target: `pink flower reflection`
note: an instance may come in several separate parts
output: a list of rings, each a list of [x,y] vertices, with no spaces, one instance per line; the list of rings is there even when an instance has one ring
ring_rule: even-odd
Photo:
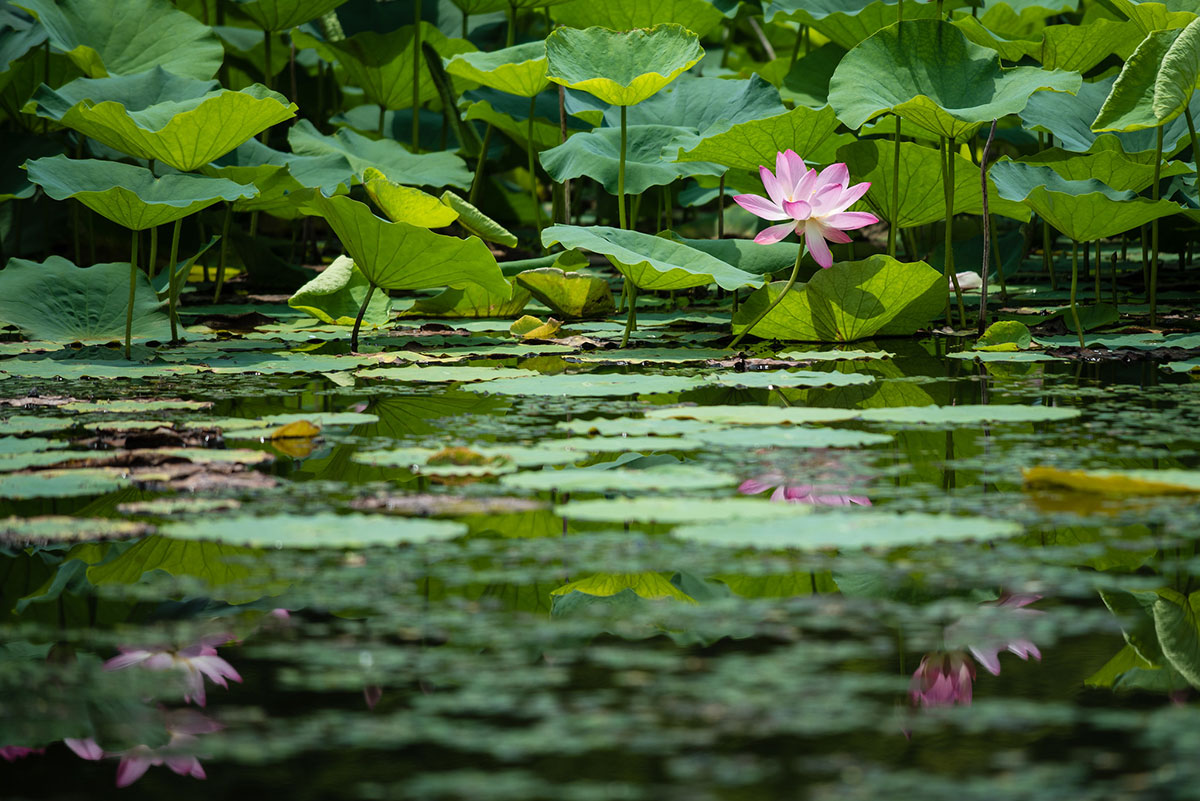
[[[154,671],[177,670],[184,674],[188,689],[184,696],[185,703],[194,700],[201,707],[206,706],[205,677],[224,689],[228,687],[226,679],[241,683],[242,679],[236,670],[225,660],[217,655],[215,644],[228,641],[228,636],[220,635],[219,637],[207,638],[200,643],[177,651],[137,649],[120,647],[122,653],[104,663],[104,670],[117,670],[135,666]]]
[[[15,760],[23,758],[33,754],[40,754],[44,753],[44,749],[23,747],[19,746],[4,746],[0,748],[0,757],[8,762],[14,762]]]
[[[781,474],[771,473],[745,480],[738,488],[738,492],[745,495],[755,495],[772,490],[770,501],[824,506],[842,506],[857,505],[870,506],[872,501],[866,496],[849,494],[844,487],[832,485],[786,484],[786,480]]]
[[[117,769],[116,784],[118,788],[127,787],[143,776],[150,767],[165,765],[176,774],[201,779],[207,778],[204,769],[193,752],[198,735],[217,731],[222,727],[207,717],[189,710],[182,710],[168,714],[166,727],[171,739],[167,745],[159,748],[151,748],[145,745],[139,745],[120,754],[121,759]]]
[[[972,685],[976,672],[970,657],[961,652],[946,653],[934,652],[924,656],[910,683],[909,696],[914,706],[939,707],[959,704],[970,705],[972,698]]]

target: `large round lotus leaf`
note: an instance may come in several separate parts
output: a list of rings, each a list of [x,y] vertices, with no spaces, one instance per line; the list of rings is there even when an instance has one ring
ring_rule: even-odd
[[[595,467],[521,472],[501,477],[500,482],[505,487],[545,491],[556,490],[564,492],[624,492],[628,493],[699,490],[714,489],[738,484],[737,476],[687,464],[668,464],[642,469],[616,468],[604,469]]]
[[[769,21],[781,21],[788,19],[810,26],[842,48],[850,49],[869,36],[897,20],[896,0],[763,0],[764,18]],[[939,8],[926,0],[904,0],[903,16],[906,20],[935,19]]]
[[[1073,408],[1061,407],[1012,405],[981,405],[880,407],[862,410],[858,417],[863,421],[942,426],[1061,421],[1080,417],[1080,411]]]
[[[492,254],[476,236],[464,239],[436,234],[424,228],[401,222],[387,222],[374,215],[367,206],[344,196],[329,198],[319,194],[310,206],[328,221],[354,262],[372,284],[385,289],[413,289],[451,286],[456,288],[471,282],[499,295],[511,289]]]
[[[693,239],[676,236],[672,239],[703,252],[746,272],[756,275],[765,275],[788,271],[793,267],[800,245],[793,242],[784,241],[766,245],[743,239]],[[812,274],[806,274],[806,267],[815,266],[815,262],[807,261],[802,263],[799,281],[807,280]]]
[[[122,152],[144,159],[154,159],[184,172],[193,171],[223,155],[264,130],[295,115],[297,107],[281,95],[257,84],[237,92],[219,89],[196,96],[186,96],[206,82],[188,81],[184,97],[168,97],[151,105],[142,105],[153,95],[163,96],[185,81],[158,69],[154,72],[121,78],[79,79],[55,91],[43,86],[33,98],[37,113]]]
[[[1180,116],[1191,101],[1200,73],[1200,19],[1192,21],[1184,30],[1161,30],[1150,33],[1126,62],[1091,127],[1093,131],[1130,131],[1158,127]]]
[[[748,406],[735,406],[668,407],[647,410],[646,417],[656,420],[667,419],[684,419],[723,425],[772,425],[822,423],[849,420],[857,416],[857,410],[851,410],[811,407],[772,407]]]
[[[0,419],[0,435],[14,434],[23,436],[28,434],[63,430],[71,428],[77,424],[77,420],[72,417],[42,417],[30,415],[14,415]]]
[[[1105,150],[1093,153],[1075,153],[1057,148],[1049,148],[1038,153],[1023,158],[1022,163],[1048,166],[1068,181],[1096,180],[1114,189],[1138,192],[1148,188],[1153,182],[1156,171],[1154,164],[1137,161],[1121,153],[1111,150]],[[1192,173],[1192,167],[1180,161],[1171,161],[1157,170],[1160,178]]]
[[[0,475],[0,499],[15,500],[100,495],[130,486],[130,482],[119,469],[95,468],[68,470],[45,470],[29,473],[17,473]]]
[[[362,378],[378,378],[396,382],[435,383],[473,382],[520,378],[532,378],[541,375],[535,371],[506,367],[436,366],[425,367],[415,366],[370,368],[359,370],[355,375]]]
[[[263,30],[273,32],[289,30],[294,27],[316,19],[345,3],[347,0],[235,0],[233,8],[249,17]]]
[[[1070,470],[1041,466],[1023,469],[1025,483],[1032,485],[1051,486],[1084,492],[1121,495],[1155,495],[1200,493],[1200,471],[1176,469],[1106,470]]]
[[[129,229],[142,230],[180,219],[222,200],[230,201],[254,195],[255,190],[227,180],[189,174],[169,174],[157,179],[148,169],[118,162],[57,156],[29,161],[26,165],[31,181],[41,186],[49,196],[57,200],[75,198],[99,214]]]
[[[374,168],[368,168],[363,175],[364,188],[375,205],[386,217],[394,222],[402,222],[425,228],[442,228],[450,225],[459,217],[458,212],[437,198],[418,189],[404,186],[390,180],[380,171]]]
[[[720,373],[706,377],[713,383],[728,386],[752,388],[835,386],[850,386],[870,384],[875,380],[873,376],[863,373],[847,373],[832,371],[786,370],[759,370],[740,372]]]
[[[320,40],[302,31],[293,31],[292,38],[298,48],[317,48],[319,52],[330,54],[345,71],[348,83],[362,89],[367,102],[392,110],[411,108],[413,103],[414,27],[409,25],[386,33],[364,31],[338,41]],[[421,43],[429,43],[443,58],[475,50],[474,45],[463,39],[450,39],[428,22],[422,22]],[[424,103],[440,98],[428,66],[423,58],[419,60],[420,70],[420,102]]]
[[[564,373],[491,382],[466,387],[474,391],[510,395],[533,395],[579,397],[617,397],[646,394],[682,392],[708,384],[703,378],[673,375],[623,374],[568,374]]]
[[[446,61],[445,68],[448,73],[512,95],[529,98],[536,96],[550,85],[546,76],[547,64],[546,50],[543,42],[535,41],[491,52],[471,52],[461,53]]]
[[[367,279],[348,257],[340,256],[316,277],[297,290],[287,302],[290,307],[303,311],[326,323],[341,325],[354,325],[369,287]],[[376,292],[372,296],[361,322],[368,327],[380,327],[388,322],[391,312],[391,299],[386,293]]]
[[[837,263],[833,268],[819,271],[809,282],[790,292],[754,329],[755,336],[788,340],[831,342],[852,341],[878,335],[911,335],[938,315],[945,303],[945,278],[925,262],[903,263],[884,255],[875,255],[865,260]],[[776,283],[755,292],[740,308],[733,321],[734,333],[740,332],[777,296],[784,284]]]
[[[939,151],[916,143],[901,142],[897,226],[904,228],[925,225],[944,219],[946,206],[942,180],[942,158]],[[836,157],[846,164],[854,181],[868,181],[871,185],[864,199],[865,204],[882,220],[892,219],[892,194],[895,157],[894,143],[880,139],[863,139],[839,148]],[[978,166],[956,152],[954,214],[982,214],[982,196]],[[1003,198],[989,179],[989,212],[1026,222],[1031,218],[1031,211],[1021,203]]]
[[[107,342],[124,338],[129,296],[129,263],[103,263],[82,269],[60,256],[52,256],[42,263],[12,258],[0,275],[0,320],[19,328],[29,339],[59,342]],[[165,341],[171,338],[169,320],[156,293],[143,272],[139,271],[136,277],[132,337]]]
[[[1141,40],[1143,34],[1137,25],[1131,22],[1097,18],[1085,24],[1070,24],[1048,25],[1035,35],[1041,37],[1033,39],[1011,39],[990,30],[978,18],[965,16],[954,19],[954,24],[974,43],[997,50],[1005,61],[1017,62],[1028,56],[1041,63],[1044,68],[1086,73],[1113,54],[1128,55]]]
[[[739,498],[698,498],[644,497],[640,498],[602,499],[575,501],[555,507],[554,513],[567,519],[579,521],[621,521],[670,524],[721,521],[732,519],[747,520],[767,520],[796,517],[808,513],[811,508],[802,504],[772,503],[761,499]]]
[[[819,110],[799,107],[788,112],[765,118],[735,124],[724,131],[707,136],[689,150],[677,152],[676,160],[690,162],[712,162],[734,169],[757,171],[760,166],[769,166],[773,171],[777,153],[791,149],[807,160],[818,164],[832,162],[836,147],[854,140],[850,136],[836,135],[838,120],[832,109],[827,107]]]
[[[345,156],[333,153],[317,156],[303,156],[279,151],[264,145],[255,139],[250,139],[229,153],[200,168],[203,174],[227,179],[243,185],[252,184],[258,191],[255,197],[234,201],[234,211],[262,211],[288,220],[301,216],[300,207],[321,190],[327,195],[346,194],[355,181],[354,172]]]
[[[516,276],[517,283],[525,288],[536,298],[551,309],[556,315],[569,319],[602,316],[614,310],[615,306],[612,292],[607,280],[599,277],[564,271],[554,266],[523,271]]]
[[[1021,533],[1022,527],[1014,522],[974,517],[909,513],[905,514],[871,510],[850,512],[829,512],[773,521],[744,521],[735,519],[716,524],[689,526],[676,529],[673,535],[685,540],[726,547],[765,549],[883,548],[929,544],[940,541],[985,540],[1009,538]]]
[[[661,0],[651,3],[640,0],[605,0],[601,2],[570,2],[557,7],[551,14],[557,23],[570,28],[585,28],[596,26],[621,31],[650,28],[663,23],[674,23],[680,25],[702,37],[710,33],[724,21],[725,15],[710,0]]]
[[[19,357],[0,361],[0,372],[16,377],[43,378],[55,378],[67,380],[94,378],[129,380],[146,379],[159,379],[198,372],[201,368],[190,365],[171,364],[164,362],[147,364],[140,362],[117,359],[63,358],[29,358]]]
[[[741,448],[759,449],[780,448],[813,448],[817,449],[840,448],[854,448],[886,444],[892,441],[891,435],[851,430],[797,426],[781,427],[761,426],[723,429],[700,433],[695,436],[712,448],[729,451]]]
[[[241,516],[225,518],[208,517],[204,519],[177,523],[165,527],[160,531],[165,536],[179,539],[213,541],[256,547],[285,548],[360,548],[453,539],[467,532],[467,526],[457,522],[378,515],[317,513],[313,514],[283,514],[268,516]]]
[[[126,539],[143,535],[151,529],[147,524],[134,521],[99,518],[82,518],[55,515],[26,518],[10,517],[0,521],[0,543],[20,546],[78,542],[92,540]]]
[[[1077,242],[1088,242],[1113,236],[1138,227],[1148,222],[1180,212],[1182,207],[1170,201],[1141,198],[1131,191],[1118,191],[1094,179],[1068,181],[1049,167],[1002,160],[991,167],[990,174],[1002,197],[1026,203],[1056,229]]]
[[[957,27],[942,21],[916,20],[885,28],[859,44],[844,57],[831,79],[829,101],[841,122],[855,129],[882,113],[892,112],[942,137],[965,138],[973,135],[984,122],[1022,111],[1033,93],[1044,90],[1074,93],[1082,84],[1079,74],[1029,67],[1002,69],[997,52],[969,42]]]
[[[556,225],[548,228],[542,234],[543,245],[560,244],[564,247],[581,249],[603,254],[627,278],[643,290],[668,290],[704,286],[714,282],[725,289],[732,290],[740,287],[761,285],[762,279],[693,248],[664,238],[605,226],[582,226]]]
[[[661,348],[621,348],[613,350],[584,351],[564,356],[565,360],[581,363],[639,364],[682,364],[732,359],[734,355],[733,351],[714,348],[694,348],[674,346]]]
[[[698,36],[680,25],[662,24],[647,30],[616,31],[598,27],[584,29],[558,28],[546,40],[549,81],[575,89],[586,91],[610,105],[631,106],[648,99],[682,73],[698,63],[704,54]]]
[[[628,125],[626,152],[624,190],[630,194],[640,194],[652,187],[668,185],[682,178],[698,175],[720,176],[726,169],[718,164],[700,162],[671,162],[663,159],[662,150],[686,130],[666,125]],[[572,136],[564,143],[541,153],[540,160],[549,175],[558,182],[586,175],[601,183],[607,192],[616,195],[619,187],[621,147],[621,130],[610,127]]]
[[[1091,126],[1115,84],[1116,75],[1090,82],[1085,82],[1074,96],[1055,93],[1035,94],[1020,115],[1027,129],[1053,134],[1055,144],[1063,149],[1078,152],[1100,149],[1115,149],[1128,154],[1141,154],[1140,161],[1152,163],[1157,135],[1155,129],[1143,129],[1134,131],[1098,133],[1091,130]],[[1189,135],[1185,118],[1181,116],[1164,125],[1164,154],[1172,154],[1189,144]],[[1200,117],[1200,95],[1193,98],[1190,108],[1194,119]]]
[[[756,74],[747,79],[697,77],[686,74],[649,99],[627,110],[627,125],[665,125],[686,128],[700,137],[716,135],[737,124],[779,115],[786,111],[777,89]],[[620,126],[620,108],[609,108],[604,114],[605,125]]]
[[[215,75],[224,57],[224,48],[210,28],[165,0],[20,0],[16,5],[35,14],[46,30],[51,44],[65,53],[89,78],[140,73],[160,66],[170,72],[191,78],[208,79]]]
[[[392,139],[372,140],[345,128],[330,136],[323,136],[309,120],[300,120],[288,130],[288,142],[294,153],[311,156],[340,155],[348,161],[354,173],[361,175],[369,168],[377,168],[392,181],[410,186],[453,186],[465,189],[470,186],[472,178],[462,159],[449,152],[414,154]]]

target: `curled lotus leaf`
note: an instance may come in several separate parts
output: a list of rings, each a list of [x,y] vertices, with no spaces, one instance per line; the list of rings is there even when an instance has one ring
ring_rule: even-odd
[[[546,76],[547,60],[545,46],[541,41],[535,41],[491,52],[482,51],[459,53],[445,62],[446,71],[450,74],[509,94],[528,98],[536,96],[550,85]]]
[[[1126,62],[1091,127],[1093,131],[1131,131],[1159,127],[1180,116],[1189,105],[1200,75],[1200,19],[1196,19],[1182,30],[1161,30],[1150,33]]]
[[[558,28],[546,40],[549,80],[567,87],[586,91],[610,105],[630,106],[646,100],[701,60],[704,54],[697,35],[678,24],[662,24],[647,30],[616,31],[598,27],[582,29]]]
[[[411,186],[428,186],[435,187],[452,186],[465,189],[471,185],[471,175],[462,159],[452,153],[440,152],[414,154],[394,140],[373,140],[345,128],[330,136],[322,135],[309,120],[300,120],[288,130],[288,142],[295,154],[311,156],[340,155],[348,161],[353,171],[360,176],[369,168],[375,168],[386,174],[391,181]]]
[[[420,190],[390,181],[385,174],[374,168],[368,168],[363,175],[364,188],[375,205],[386,217],[394,222],[403,222],[427,228],[441,228],[452,224],[459,216],[457,212],[439,199]]]
[[[264,31],[276,32],[289,30],[294,27],[318,18],[344,4],[348,0],[234,0],[233,8],[252,19]]]

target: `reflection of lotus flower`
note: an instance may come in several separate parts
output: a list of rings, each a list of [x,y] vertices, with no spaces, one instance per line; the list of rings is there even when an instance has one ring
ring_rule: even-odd
[[[134,783],[152,766],[165,765],[178,775],[184,775],[203,780],[206,775],[197,757],[190,753],[197,739],[195,735],[214,732],[221,728],[219,724],[197,713],[185,711],[170,714],[166,727],[170,737],[169,744],[160,748],[151,748],[141,744],[120,754],[121,758],[117,771],[116,786],[122,788]]]
[[[211,643],[228,641],[228,636],[219,638],[207,639],[199,644],[177,651],[134,649],[120,648],[122,654],[105,662],[104,669],[115,670],[139,665],[148,670],[178,670],[185,673],[188,689],[184,697],[185,702],[195,701],[201,708],[207,703],[203,678],[207,677],[217,685],[227,689],[226,678],[241,683],[241,677],[229,663],[219,656]]]
[[[978,625],[972,625],[973,630],[965,633],[974,641],[968,646],[975,659],[993,675],[1000,675],[999,652],[1006,650],[1027,661],[1030,655],[1041,661],[1041,653],[1033,642],[1024,638],[1010,639],[1003,635],[990,635],[985,631],[980,631]],[[1017,595],[1006,595],[994,602],[985,603],[981,607],[1007,611],[1002,616],[1010,621],[1025,618],[1025,619],[1044,614],[1038,610],[1022,608],[1042,598],[1033,594],[1019,594]],[[947,629],[946,634],[947,638],[952,638],[960,628],[973,621],[961,621]],[[986,622],[987,618],[980,617],[979,621]]]
[[[790,149],[777,154],[775,174],[764,166],[760,168],[760,175],[769,199],[750,194],[736,195],[734,201],[751,213],[768,220],[784,220],[788,222],[766,228],[755,237],[755,243],[768,244],[778,242],[794,231],[805,239],[808,250],[819,265],[825,268],[832,267],[832,255],[825,240],[846,244],[852,240],[844,231],[856,229],[878,222],[878,218],[869,213],[845,211],[866,193],[871,183],[849,184],[849,171],[844,163],[833,164],[820,171],[808,168],[798,154]]]
[[[8,762],[12,762],[16,760],[32,754],[42,754],[45,750],[18,746],[4,746],[0,748],[0,757]]]
[[[103,758],[104,754],[103,750],[94,739],[89,737],[81,739],[67,738],[63,741],[66,746],[78,756],[82,759],[90,761],[97,761]]]
[[[825,506],[871,505],[870,499],[865,496],[847,494],[844,487],[812,485],[787,485],[783,476],[771,473],[743,481],[738,488],[739,494],[754,495],[773,489],[770,501]]]
[[[944,653],[936,652],[925,655],[911,680],[909,694],[914,705],[932,707],[958,704],[969,705],[972,699],[972,682],[975,677],[975,668],[968,656],[961,652]]]

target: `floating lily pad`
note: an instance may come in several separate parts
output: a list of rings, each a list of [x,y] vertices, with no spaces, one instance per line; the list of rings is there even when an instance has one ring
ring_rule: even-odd
[[[827,549],[885,548],[928,544],[941,541],[982,541],[1008,538],[1021,534],[1022,526],[1013,522],[975,517],[899,513],[873,511],[827,512],[783,520],[743,522],[735,519],[720,523],[676,528],[673,536],[693,542],[726,547],[770,550],[783,549]]]
[[[536,371],[523,369],[500,367],[489,367],[406,366],[402,367],[378,367],[359,370],[354,374],[358,377],[372,379],[384,379],[397,382],[430,383],[481,382],[500,380],[523,379],[535,379],[541,375]]]
[[[820,362],[835,361],[879,360],[892,358],[895,354],[885,351],[867,351],[852,349],[844,350],[830,350],[812,351],[790,350],[778,353],[776,358],[783,360],[804,361],[815,361]]]
[[[565,374],[541,375],[536,377],[518,378],[469,386],[464,388],[474,391],[511,395],[533,395],[583,397],[609,397],[661,393],[681,392],[711,383],[700,378],[681,376],[632,374]]]
[[[0,435],[23,435],[69,429],[76,425],[78,421],[72,417],[52,417],[25,415],[13,415],[0,420]]]
[[[1027,423],[1069,420],[1079,417],[1081,413],[1078,409],[1066,407],[1011,405],[962,405],[958,406],[932,406],[888,407],[864,409],[859,414],[859,419],[872,422],[953,426],[1007,423]]]
[[[0,521],[0,543],[19,546],[82,542],[92,540],[127,539],[147,534],[152,529],[147,524],[128,520],[58,516],[38,516],[27,518],[10,517]]]
[[[851,430],[797,426],[782,427],[760,426],[744,426],[699,433],[694,436],[711,446],[723,449],[748,448],[756,449],[777,448],[856,448],[889,443],[893,438],[889,435]]]
[[[596,521],[622,521],[671,524],[729,520],[768,520],[800,516],[809,512],[811,508],[803,505],[772,503],[759,499],[739,498],[698,498],[645,497],[614,499],[574,501],[554,507],[555,514],[573,520]]]
[[[734,355],[732,351],[712,348],[634,348],[626,349],[583,351],[567,357],[568,361],[584,363],[661,364],[681,364],[710,361],[730,358]]]
[[[1071,470],[1043,466],[1023,469],[1023,475],[1027,485],[1046,485],[1086,492],[1121,495],[1156,495],[1200,493],[1200,471],[1175,469],[1149,470]]]
[[[100,495],[130,486],[129,480],[122,475],[123,470],[95,468],[68,470],[47,470],[30,473],[17,473],[0,475],[0,498],[15,500]]]
[[[659,419],[688,419],[710,423],[730,425],[782,425],[787,424],[800,425],[813,423],[837,422],[856,418],[859,410],[810,407],[773,407],[748,405],[737,406],[664,407],[646,410],[646,418]]]
[[[873,376],[863,373],[850,373],[795,370],[770,370],[723,373],[710,376],[712,382],[727,386],[762,388],[785,387],[847,386],[871,384],[875,381]]]
[[[714,489],[736,485],[739,481],[735,476],[695,466],[667,465],[640,469],[624,469],[566,468],[558,470],[526,471],[501,477],[500,482],[505,487],[533,490],[571,492],[583,491],[596,492],[618,491],[627,493]]]
[[[998,362],[1023,363],[1066,361],[1063,358],[1040,352],[1001,351],[997,352],[979,351],[965,351],[945,354],[947,358],[966,360],[974,360],[982,362]],[[1073,344],[1077,345],[1078,340],[1074,339]]]
[[[186,521],[165,526],[160,532],[165,536],[178,539],[211,541],[265,548],[358,548],[404,544],[453,539],[467,532],[467,526],[456,522],[377,515],[317,513],[306,515],[285,514],[265,516],[210,517],[204,520]]]
[[[105,360],[36,358],[28,359],[19,357],[0,361],[0,372],[13,376],[36,378],[58,378],[69,380],[88,378],[119,379],[128,380],[164,378],[198,372],[197,366],[165,363],[149,364],[121,359]]]

